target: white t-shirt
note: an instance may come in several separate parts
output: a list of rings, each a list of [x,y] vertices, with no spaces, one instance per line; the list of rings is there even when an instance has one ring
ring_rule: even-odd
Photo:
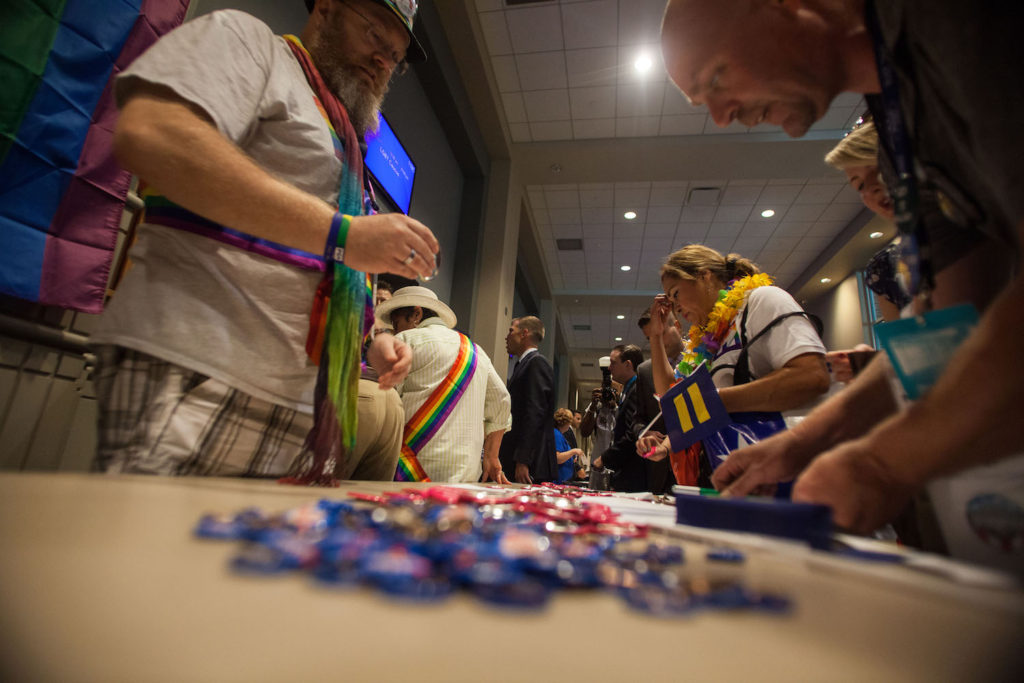
[[[142,224],[130,254],[133,264],[102,317],[92,341],[126,346],[206,374],[254,396],[305,412],[311,412],[317,367],[308,362],[304,347],[311,305],[321,272],[298,268],[191,233],[162,226]],[[225,9],[188,22],[162,38],[117,79],[114,93],[121,104],[141,81],[163,85],[208,113],[220,132],[271,174],[334,205],[337,200],[341,169],[326,122],[316,106],[313,93],[289,46],[262,22],[242,12]]]
[[[738,311],[725,338],[721,351],[712,364],[712,378],[717,388],[733,386],[734,367],[740,355],[740,328],[745,309],[749,308],[746,324],[746,337],[748,341],[748,362],[752,381],[782,367],[793,358],[806,353],[825,354],[826,350],[813,325],[802,315],[791,316],[776,325],[753,343],[749,343],[756,335],[779,316],[803,310],[788,292],[778,287],[767,286],[754,289],[747,295],[745,303]],[[795,414],[805,413],[808,405],[796,410]]]

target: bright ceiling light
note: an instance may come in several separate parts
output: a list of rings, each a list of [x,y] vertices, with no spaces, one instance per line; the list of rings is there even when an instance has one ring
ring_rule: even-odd
[[[625,316],[621,314],[620,314],[615,317],[619,320],[624,320],[625,318]]]
[[[869,238],[873,239],[877,239],[883,237],[884,233],[879,231],[874,232],[870,233]]]
[[[614,340],[618,342],[620,342],[624,339],[621,337],[615,337]]]
[[[776,212],[772,209],[767,209],[761,212],[761,216],[765,218],[770,218],[774,216]]]
[[[650,71],[654,63],[648,53],[641,53],[634,62],[634,66],[637,72],[641,74],[645,74]]]
[[[631,220],[635,219],[637,215],[635,211],[628,211],[623,214],[623,215],[626,220]]]
[[[619,267],[621,271],[629,271],[631,270],[631,266],[627,265],[623,265]]]
[[[824,277],[819,280],[823,284],[827,284],[831,282],[831,278],[827,277]]]

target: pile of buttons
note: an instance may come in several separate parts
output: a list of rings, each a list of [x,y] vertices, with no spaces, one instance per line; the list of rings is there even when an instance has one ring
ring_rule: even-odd
[[[660,615],[681,615],[704,609],[755,609],[779,613],[789,610],[788,599],[749,590],[736,575],[712,578],[706,570],[712,563],[742,564],[743,554],[731,549],[709,549],[700,572],[688,571],[682,547],[649,542],[647,527],[623,521],[608,507],[594,502],[590,491],[549,485],[518,489],[468,489],[442,486],[377,495],[351,494],[356,503],[325,499],[278,514],[269,514],[251,507],[229,516],[205,515],[194,530],[199,538],[241,541],[241,547],[230,563],[235,571],[251,573],[305,572],[326,585],[370,587],[392,596],[419,601],[440,601],[463,589],[486,603],[508,607],[535,608],[545,605],[557,589],[615,591],[633,608]]]

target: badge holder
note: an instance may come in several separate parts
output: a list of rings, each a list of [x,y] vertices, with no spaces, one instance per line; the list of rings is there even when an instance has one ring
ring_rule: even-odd
[[[930,312],[911,318],[879,324],[875,328],[877,336],[893,367],[908,399],[917,401],[933,386],[958,348],[977,326],[979,317],[975,308],[970,303]]]

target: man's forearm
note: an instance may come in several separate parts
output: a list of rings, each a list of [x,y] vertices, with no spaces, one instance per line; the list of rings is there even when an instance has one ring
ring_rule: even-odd
[[[207,219],[261,238],[313,253],[322,253],[335,209],[322,200],[272,176],[222,135],[202,113],[183,101],[154,92],[133,96],[123,108],[115,134],[115,151],[121,163],[174,202]]]
[[[976,329],[959,349],[936,384],[927,395],[904,412],[879,425],[868,437],[873,446],[872,451],[884,454],[886,467],[902,482],[919,485],[931,479],[974,466],[996,461],[1011,454],[1024,451],[1024,424],[1021,419],[1021,406],[1024,402],[1024,366],[1006,340],[1020,339],[1024,332],[1024,275],[1018,275],[1007,290],[994,301]]]
[[[500,445],[504,434],[506,430],[500,429],[486,434],[483,445],[484,451],[484,456],[485,460],[492,460],[497,462],[499,458]]]

